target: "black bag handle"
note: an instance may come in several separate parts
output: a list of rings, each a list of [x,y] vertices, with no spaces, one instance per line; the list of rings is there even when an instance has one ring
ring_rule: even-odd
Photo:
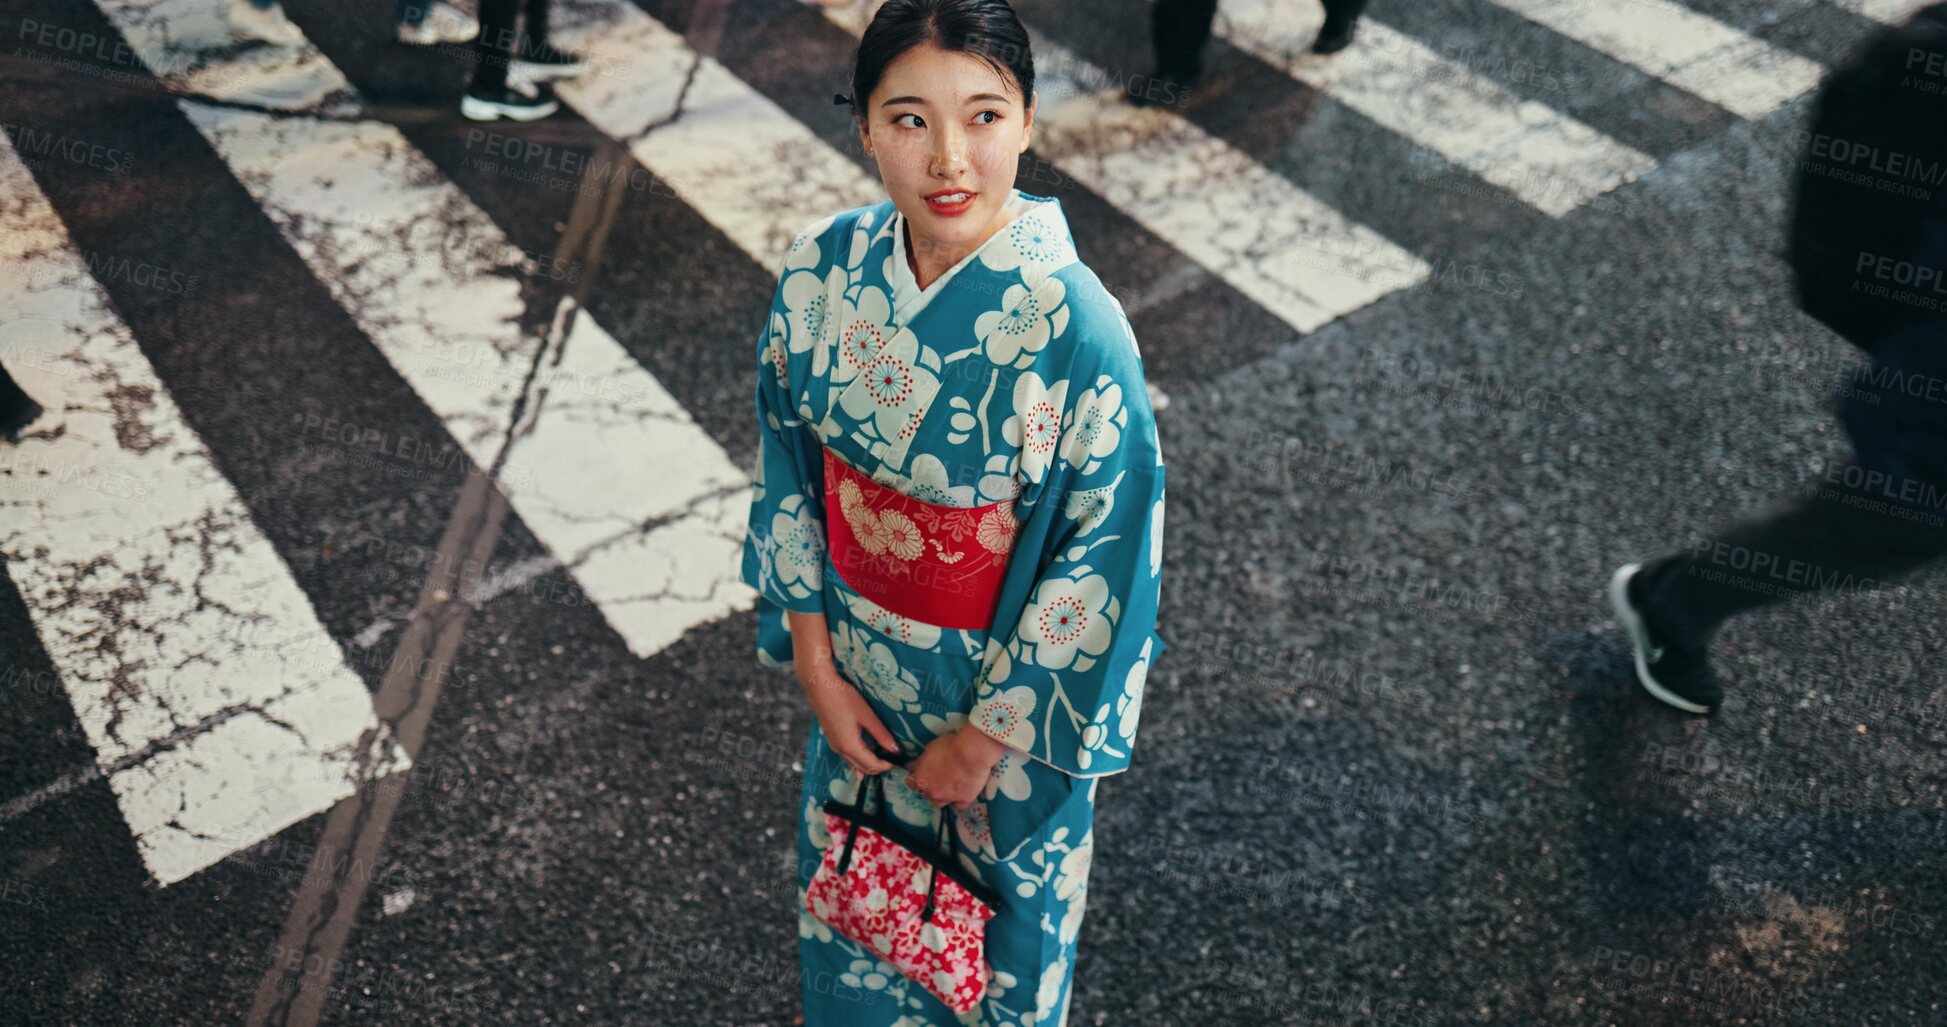
[[[878,807],[882,814],[888,809],[884,793],[884,772],[865,776],[861,781],[851,808],[852,825],[837,865],[837,873],[844,874],[848,871],[868,800],[873,793],[878,795]],[[948,805],[940,807],[940,831],[935,845],[946,859],[954,859],[959,841],[954,807]],[[929,883],[926,902],[921,911],[921,921],[930,923],[935,906],[939,868],[937,862],[929,861]],[[903,764],[912,758],[901,754],[889,754],[879,750],[883,758]]]
[[[852,828],[847,832],[847,838],[837,865],[837,873],[843,875],[848,871],[855,842],[862,825],[863,816],[868,796],[876,787],[880,793],[880,810],[886,809],[883,793],[883,784],[879,775],[870,775],[861,779],[856,791],[856,799],[850,808]]]
[[[955,811],[952,806],[942,806],[941,811],[941,832],[939,840],[943,852],[948,859],[953,858],[958,844]],[[922,909],[921,920],[930,923],[934,907],[939,868],[937,864],[933,864],[928,866],[930,871],[927,899]]]

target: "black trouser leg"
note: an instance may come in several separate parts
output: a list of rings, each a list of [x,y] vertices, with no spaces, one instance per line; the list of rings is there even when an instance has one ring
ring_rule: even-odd
[[[1677,646],[1702,647],[1728,617],[1806,592],[1863,587],[1894,581],[1947,553],[1947,527],[1937,525],[1933,514],[1907,519],[1885,511],[1886,498],[1827,486],[1820,495],[1808,495],[1775,512],[1747,520],[1645,568],[1644,592],[1656,618]],[[1865,506],[1847,504],[1842,497],[1850,497]]]
[[[37,404],[24,392],[4,369],[0,366],[0,424],[9,424],[21,417]]]
[[[473,79],[473,88],[477,91],[491,91],[505,86],[510,56],[518,43],[516,18],[521,0],[479,0],[478,13],[480,29],[473,46],[477,64]]]
[[[517,55],[528,52],[540,47],[549,41],[549,0],[525,0],[525,21],[522,30],[522,41],[518,44]]]
[[[1361,15],[1369,0],[1324,0],[1325,19],[1321,34],[1326,35],[1338,34],[1348,30]]]
[[[1159,76],[1185,83],[1191,82],[1200,74],[1202,53],[1208,41],[1218,0],[1158,0],[1152,7],[1152,40],[1156,57],[1156,69]]]

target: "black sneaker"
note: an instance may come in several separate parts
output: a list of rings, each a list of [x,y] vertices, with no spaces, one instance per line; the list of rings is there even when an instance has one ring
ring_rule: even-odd
[[[461,112],[468,120],[489,121],[505,118],[518,121],[531,121],[546,117],[558,109],[559,103],[550,96],[532,94],[504,85],[497,88],[470,87],[462,99]]]
[[[525,82],[540,82],[572,77],[584,70],[579,56],[558,49],[547,42],[532,46],[523,46],[518,54],[509,64],[509,80]]]
[[[1311,49],[1315,54],[1332,54],[1344,49],[1353,41],[1357,21],[1341,26],[1326,24],[1315,39]]]
[[[1614,616],[1632,640],[1636,675],[1643,688],[1660,701],[1687,712],[1706,715],[1714,712],[1722,698],[1721,685],[1709,667],[1707,649],[1680,647],[1669,644],[1649,626],[1639,579],[1642,564],[1632,563],[1619,568],[1612,577],[1609,593]]]

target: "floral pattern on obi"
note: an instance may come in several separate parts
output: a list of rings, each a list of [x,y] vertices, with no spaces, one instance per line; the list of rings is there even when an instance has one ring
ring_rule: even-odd
[[[825,506],[841,513],[830,521],[830,557],[841,578],[857,593],[895,615],[943,628],[988,629],[1020,527],[1007,501],[975,507],[945,507],[908,496],[863,474],[834,453],[825,453]]]

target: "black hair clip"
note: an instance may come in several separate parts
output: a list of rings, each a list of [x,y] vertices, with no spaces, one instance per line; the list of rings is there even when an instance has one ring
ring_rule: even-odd
[[[833,99],[834,105],[850,105],[852,102],[850,98],[841,93],[835,93]]]

